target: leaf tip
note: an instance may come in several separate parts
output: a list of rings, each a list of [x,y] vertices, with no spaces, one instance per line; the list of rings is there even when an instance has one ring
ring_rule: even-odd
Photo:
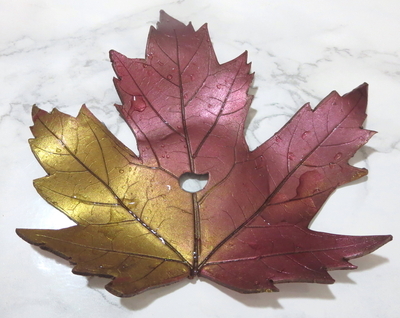
[[[18,236],[25,241],[31,244],[35,245],[39,245],[37,241],[35,239],[36,234],[34,230],[30,229],[27,229],[17,228],[15,231]]]
[[[393,236],[391,235],[378,235],[380,236],[375,236],[375,245],[374,245],[372,250],[370,251],[372,252],[389,242],[393,240]]]
[[[369,84],[365,82],[363,83],[351,91],[347,93],[342,96],[343,97],[351,95],[360,95],[360,97],[363,97],[367,98],[368,94],[368,92]],[[334,92],[336,92],[335,90]]]
[[[368,175],[368,170],[365,168],[355,168],[355,170],[351,178],[351,181],[354,181],[359,179],[367,175]]]
[[[359,91],[365,94],[363,95],[367,95],[368,93],[369,84],[365,82],[364,83],[360,85],[357,89],[361,90]]]
[[[187,26],[183,23],[169,15],[163,10],[160,10],[160,15],[159,22],[157,22],[157,30],[163,33],[170,35],[175,35],[175,33],[190,33],[194,32],[194,28],[190,22]]]
[[[41,109],[40,109],[35,103],[32,107],[31,115],[34,123],[37,119],[46,114],[48,114],[47,112]]]
[[[32,116],[33,116],[40,110],[38,106],[35,104],[32,106]]]
[[[126,57],[122,54],[114,50],[110,50],[109,53],[109,57],[115,72],[118,74],[117,69],[116,70],[117,64],[115,63],[121,62],[120,60],[125,58],[126,60]]]
[[[364,256],[373,252],[387,243],[391,241],[392,241],[393,237],[392,235],[375,235],[373,236],[365,236],[357,238],[358,240],[357,244],[358,246],[359,247],[354,250],[355,251],[348,256],[344,258],[346,259],[351,259],[358,258]]]
[[[117,53],[114,49],[110,49],[112,50],[109,50],[109,56],[111,63],[113,60],[113,56]]]
[[[16,229],[15,230],[16,234],[20,237],[22,238],[21,235],[22,235],[21,231],[22,233],[23,229],[18,228]]]

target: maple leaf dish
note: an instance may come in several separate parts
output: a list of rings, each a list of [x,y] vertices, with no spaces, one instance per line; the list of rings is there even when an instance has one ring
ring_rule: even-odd
[[[375,133],[362,128],[367,102],[367,84],[362,85],[344,96],[332,91],[314,110],[306,103],[281,130],[254,150],[250,151],[244,137],[244,123],[253,97],[247,93],[253,79],[246,53],[227,63],[219,64],[213,49],[206,25],[195,31],[191,24],[185,25],[162,12],[157,28],[151,27],[144,59],[132,59],[114,51],[109,52],[117,78],[113,79],[122,104],[115,106],[136,136],[138,155],[123,145],[84,105],[76,118],[55,110],[49,113],[34,106],[31,149],[48,175],[34,181],[35,188],[44,199],[75,222],[75,226],[57,230],[17,229],[17,233],[23,240],[71,261],[74,274],[108,277],[112,280],[105,287],[112,294],[122,297],[129,297],[150,289],[174,283],[187,278],[201,277],[242,293],[277,291],[275,284],[289,282],[334,283],[329,270],[357,268],[348,261],[370,253],[392,239],[390,235],[368,236],[334,235],[309,229],[309,224],[336,187],[366,176],[367,170],[349,165],[348,160]],[[207,183],[198,191],[188,191],[182,188],[183,178],[200,175]]]

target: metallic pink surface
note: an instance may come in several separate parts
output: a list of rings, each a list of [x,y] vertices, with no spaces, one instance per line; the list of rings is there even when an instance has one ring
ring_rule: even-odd
[[[115,84],[123,104],[117,107],[136,135],[141,156],[146,163],[163,168],[177,176],[187,172],[210,175],[206,188],[193,196],[199,212],[195,224],[198,228],[195,250],[200,251],[198,265],[194,264],[194,272],[228,287],[244,292],[254,292],[277,289],[272,283],[300,281],[305,282],[333,283],[333,279],[327,274],[327,270],[356,268],[346,260],[365,255],[391,240],[391,236],[379,236],[353,237],[314,232],[308,229],[308,225],[331,193],[339,186],[365,176],[368,171],[348,165],[348,161],[354,154],[375,133],[361,128],[365,115],[367,100],[367,83],[342,97],[333,91],[314,111],[307,104],[272,138],[253,151],[249,151],[243,132],[245,120],[252,97],[246,94],[253,77],[245,53],[232,61],[221,65],[217,61],[205,25],[195,32],[191,24],[186,26],[162,12],[158,28],[150,30],[145,59],[130,59],[116,52],[110,52],[117,78]]]

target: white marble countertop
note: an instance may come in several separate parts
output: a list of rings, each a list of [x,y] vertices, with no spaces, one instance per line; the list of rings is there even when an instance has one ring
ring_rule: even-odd
[[[400,168],[400,104],[398,96],[400,85],[400,2],[396,0],[377,1],[345,0],[292,0],[272,1],[256,0],[194,1],[138,0],[90,1],[32,0],[8,1],[0,0],[0,166],[1,172],[0,195],[0,267],[1,271],[0,308],[1,317],[228,317],[399,317],[398,278],[400,258],[398,238],[400,234]],[[120,299],[102,289],[108,279],[75,276],[70,272],[72,267],[65,261],[24,242],[15,233],[15,228],[59,228],[69,226],[72,222],[44,201],[32,187],[32,180],[46,175],[32,154],[28,145],[31,106],[35,103],[48,111],[54,107],[75,116],[83,102],[121,139],[129,146],[134,146],[131,133],[112,105],[120,101],[112,83],[113,72],[107,54],[112,48],[130,57],[143,57],[149,26],[157,23],[160,8],[185,23],[191,21],[196,29],[207,22],[219,61],[226,62],[247,50],[256,75],[253,86],[257,89],[251,112],[252,118],[246,136],[250,146],[254,148],[273,134],[307,101],[314,105],[334,89],[342,95],[366,81],[370,86],[368,117],[364,127],[380,132],[352,159],[355,165],[369,168],[369,176],[337,190],[329,199],[312,225],[313,229],[334,233],[359,235],[392,234],[395,239],[372,254],[353,261],[358,270],[330,272],[337,282],[333,285],[303,284],[279,284],[280,293],[243,295],[201,280],[182,283],[146,292],[133,298]]]

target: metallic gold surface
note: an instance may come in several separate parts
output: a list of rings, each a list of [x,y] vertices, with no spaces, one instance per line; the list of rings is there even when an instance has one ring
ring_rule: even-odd
[[[106,288],[118,295],[131,295],[151,287],[167,284],[188,276],[192,257],[192,219],[190,201],[191,194],[184,192],[179,186],[177,179],[160,169],[144,166],[139,158],[115,138],[84,106],[76,119],[55,110],[49,114],[36,108],[32,111],[36,123],[31,129],[36,138],[29,141],[36,157],[50,176],[35,180],[34,185],[43,198],[80,225],[56,231],[48,230],[18,230],[18,234],[31,243],[39,245],[45,244],[46,248],[76,264],[74,271],[85,275],[93,274],[119,278]],[[172,222],[179,217],[179,223]]]

